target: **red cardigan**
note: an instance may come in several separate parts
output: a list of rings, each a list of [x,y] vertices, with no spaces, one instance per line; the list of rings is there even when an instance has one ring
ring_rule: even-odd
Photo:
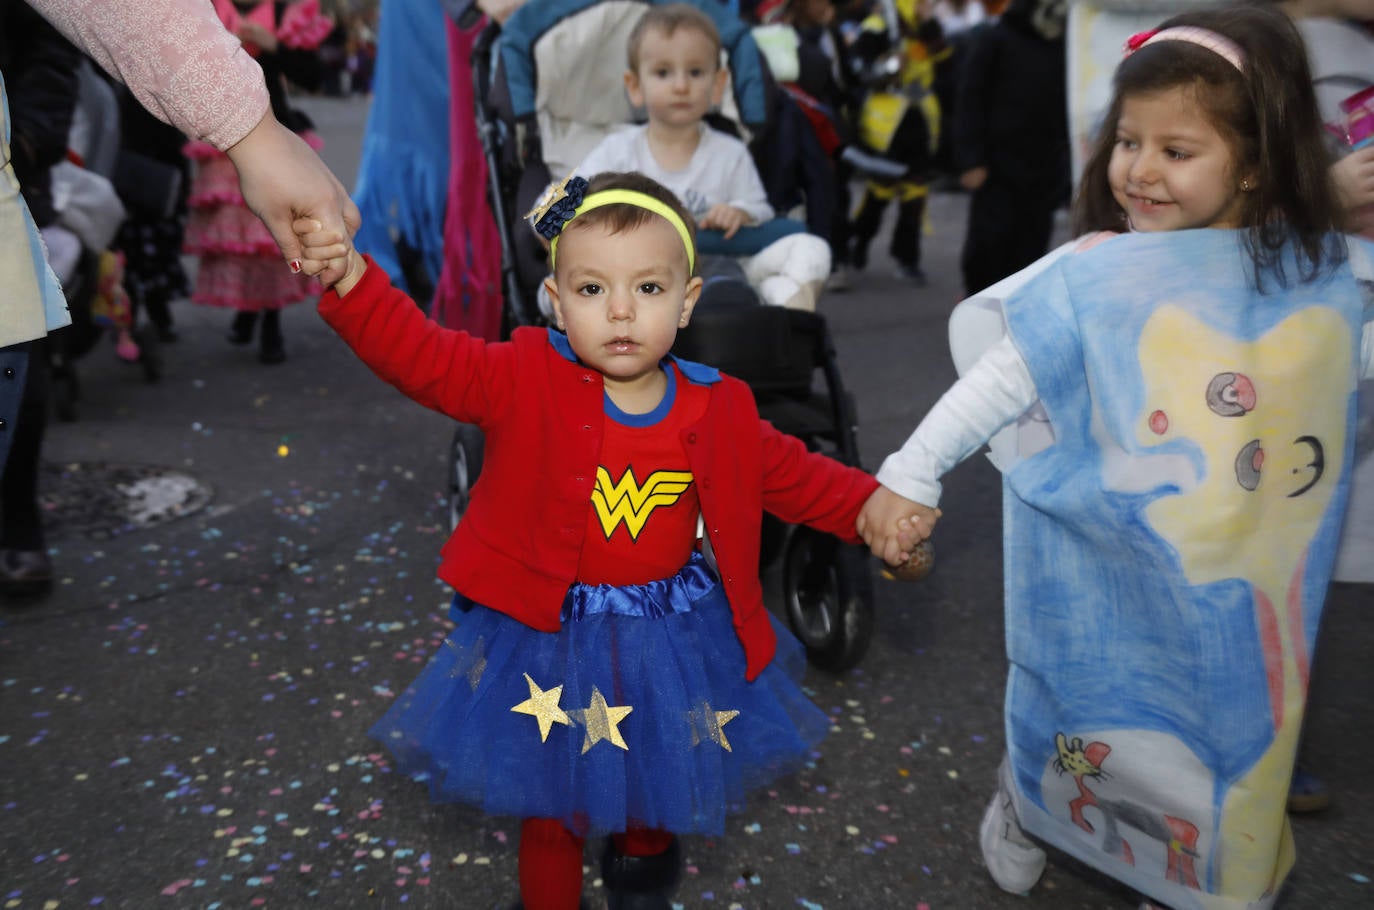
[[[576,362],[564,336],[547,329],[517,328],[509,342],[491,343],[431,322],[370,260],[363,278],[347,296],[326,292],[319,300],[320,315],[376,374],[419,403],[482,429],[485,437],[485,459],[464,518],[443,548],[439,576],[467,597],[539,630],[558,631],[563,598],[575,579],[601,446],[604,412],[602,375]],[[765,509],[790,523],[804,523],[854,543],[857,512],[878,484],[869,474],[808,450],[798,438],[781,433],[760,418],[749,386],[703,365],[677,361],[689,381],[709,384],[712,392],[705,416],[681,435],[698,489],[705,525],[746,658],[746,677],[752,681],[773,657],[776,643],[764,604],[758,570],[762,513]]]

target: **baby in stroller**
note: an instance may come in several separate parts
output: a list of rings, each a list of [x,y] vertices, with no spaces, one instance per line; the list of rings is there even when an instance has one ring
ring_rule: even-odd
[[[793,218],[776,217],[748,148],[739,138],[707,125],[709,111],[720,104],[728,85],[729,71],[721,66],[722,38],[712,19],[698,7],[682,2],[650,7],[640,16],[628,39],[628,68],[622,77],[630,103],[647,114],[647,123],[608,135],[584,158],[576,172],[587,175],[610,171],[636,171],[655,178],[682,199],[702,230],[697,243],[704,254],[737,257],[748,281],[764,303],[813,312],[822,283],[829,273],[830,255],[827,243]]]
[[[673,189],[702,224],[702,272],[707,282],[703,305],[758,301],[812,311],[829,268],[828,221],[818,227],[811,216],[813,197],[833,195],[828,179],[816,179],[781,149],[760,150],[761,137],[774,137],[779,107],[787,101],[772,82],[748,26],[723,5],[709,0],[675,3],[553,0],[521,6],[507,21],[499,39],[500,68],[493,79],[476,73],[478,95],[488,81],[495,113],[503,118],[500,166],[516,185],[511,210],[518,215],[563,174],[631,170],[648,174]],[[550,305],[539,289],[548,267],[543,254],[517,238],[512,252],[519,281],[547,319]],[[791,208],[798,200],[806,201],[809,225],[774,214],[781,207]],[[791,178],[761,181],[758,161]],[[603,50],[608,46],[628,48],[629,68]]]

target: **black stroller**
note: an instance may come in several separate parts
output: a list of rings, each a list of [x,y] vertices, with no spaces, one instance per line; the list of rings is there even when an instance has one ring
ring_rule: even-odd
[[[547,69],[577,43],[553,33],[588,15],[598,40],[585,46],[605,58],[604,46],[620,47],[639,14],[637,4],[596,0],[541,0],[518,9],[504,27],[488,24],[474,45],[471,58],[477,127],[488,169],[487,193],[501,242],[504,329],[544,322],[535,294],[548,269],[536,245],[526,241],[519,218],[549,181],[551,169],[540,151],[550,129],[557,133],[557,148],[577,161],[590,147],[566,150],[593,133],[596,125],[572,124],[544,111],[549,93],[535,86],[532,79],[561,80]],[[760,305],[746,284],[730,281],[707,285],[689,328],[680,333],[673,353],[686,359],[707,363],[747,382],[755,394],[761,415],[782,430],[848,464],[859,466],[853,401],[843,387],[826,321],[818,314]],[[765,516],[760,571],[780,558],[783,612],[814,666],[836,673],[855,666],[868,648],[874,625],[872,568],[866,547],[842,545],[835,537]],[[731,60],[734,112],[757,135],[764,135],[771,87],[747,25],[735,22],[720,29]],[[451,523],[460,521],[482,465],[483,438],[478,428],[460,423],[452,440],[448,480]],[[558,84],[568,98],[587,98],[589,89]],[[724,8],[707,0],[695,1],[718,17]],[[619,68],[613,91],[599,96],[620,98]],[[564,52],[549,54],[540,49],[551,42]],[[615,123],[629,121],[627,108]],[[573,64],[583,78],[587,68]]]

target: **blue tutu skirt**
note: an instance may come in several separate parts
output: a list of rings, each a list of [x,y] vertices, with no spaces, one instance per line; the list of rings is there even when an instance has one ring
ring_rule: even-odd
[[[733,628],[731,611],[715,573],[698,555],[670,579],[626,587],[574,584],[565,600],[559,632],[540,632],[496,611],[455,598],[456,627],[422,673],[369,733],[394,754],[400,771],[428,784],[436,802],[466,802],[491,814],[558,819],[576,834],[597,835],[643,826],[677,833],[722,834],[727,811],[740,809],[748,791],[801,767],[829,728],[829,720],[798,687],[806,663],[802,645],[773,618],[778,655],[754,682],[746,682],[744,652]]]

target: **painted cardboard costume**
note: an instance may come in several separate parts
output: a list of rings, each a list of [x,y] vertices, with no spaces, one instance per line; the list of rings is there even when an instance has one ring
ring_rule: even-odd
[[[1056,254],[993,290],[1007,295],[1002,305],[1007,329],[1030,370],[1044,411],[1023,418],[1024,433],[993,440],[994,459],[1004,471],[1007,648],[1011,665],[1006,701],[1006,731],[1019,821],[1027,831],[1175,909],[1270,907],[1296,856],[1284,808],[1304,707],[1310,659],[1347,495],[1362,324],[1371,317],[1348,262],[1319,281],[1258,293],[1239,232],[1211,229],[1116,237],[1073,255]],[[968,326],[989,314],[986,299],[969,301],[952,322],[957,359],[968,359]],[[1371,257],[1374,245],[1354,240],[1356,254]],[[1286,274],[1300,274],[1290,257]]]

